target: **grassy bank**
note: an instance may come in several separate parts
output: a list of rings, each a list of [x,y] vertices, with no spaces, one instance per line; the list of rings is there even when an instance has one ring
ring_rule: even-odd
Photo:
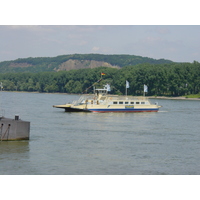
[[[187,98],[200,98],[200,93],[198,94],[193,94],[185,96]]]

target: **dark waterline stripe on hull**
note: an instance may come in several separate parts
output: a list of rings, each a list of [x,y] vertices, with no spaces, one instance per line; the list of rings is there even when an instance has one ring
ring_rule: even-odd
[[[158,109],[147,110],[141,109],[135,110],[137,109],[133,110],[118,110],[114,109],[116,110],[112,109],[114,110],[110,109],[110,110],[96,109],[94,110],[90,109],[91,112],[158,112]]]
[[[66,111],[64,112],[130,112],[128,113],[133,112],[158,112],[159,109],[80,109],[68,108],[64,110]]]

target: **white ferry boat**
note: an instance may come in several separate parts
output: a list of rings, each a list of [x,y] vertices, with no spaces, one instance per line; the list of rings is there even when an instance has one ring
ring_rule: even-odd
[[[112,95],[108,94],[108,92],[106,88],[102,89],[95,89],[95,91],[93,95],[88,95],[86,94],[81,96],[80,99],[69,104],[59,105],[55,105],[52,107],[65,109],[66,112],[157,112],[161,106],[160,107],[157,103],[155,104],[151,104],[148,98],[144,97],[124,96]]]

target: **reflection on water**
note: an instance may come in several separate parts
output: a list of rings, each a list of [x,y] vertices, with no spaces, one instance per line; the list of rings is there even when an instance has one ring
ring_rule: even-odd
[[[1,141],[0,144],[0,174],[24,174],[25,170],[24,171],[24,166],[25,166],[29,159],[29,142],[27,141]]]
[[[20,154],[20,156],[24,156],[23,155],[28,153],[29,151],[29,141],[1,141],[0,143],[0,159],[2,159],[1,155],[2,156],[3,155],[9,156],[9,154]]]

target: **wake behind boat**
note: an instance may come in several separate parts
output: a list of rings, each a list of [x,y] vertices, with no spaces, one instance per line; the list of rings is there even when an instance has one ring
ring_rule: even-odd
[[[102,89],[94,89],[94,94],[92,95],[85,94],[80,97],[79,100],[73,102],[69,104],[59,105],[54,105],[53,107],[57,108],[61,108],[65,109],[66,112],[157,112],[161,106],[158,106],[158,104],[151,104],[148,98],[144,97],[125,96],[117,95],[112,95],[108,94],[110,87],[111,86],[107,85]]]

